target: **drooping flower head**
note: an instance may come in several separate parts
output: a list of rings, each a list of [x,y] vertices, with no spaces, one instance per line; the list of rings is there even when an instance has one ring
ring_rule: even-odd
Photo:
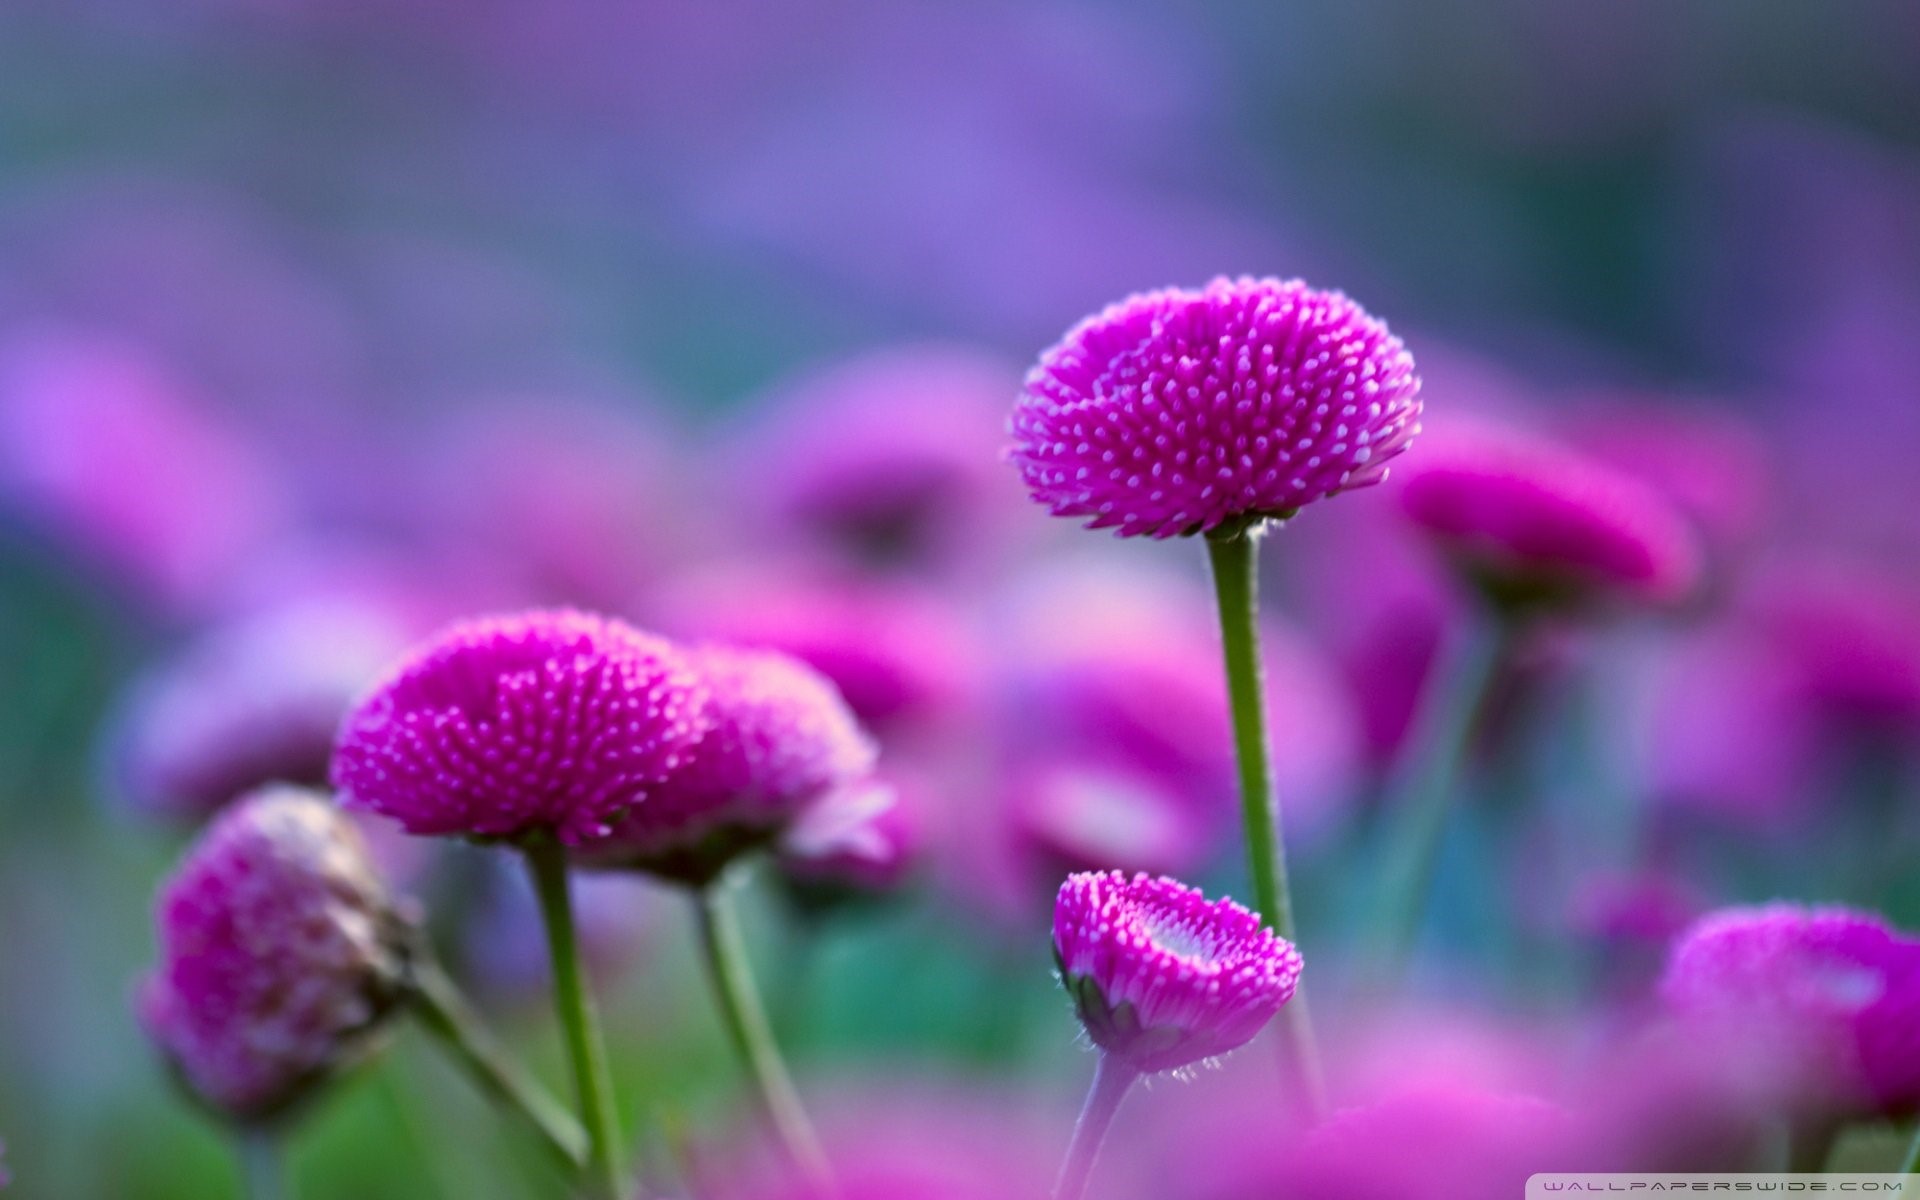
[[[1699,579],[1700,563],[1693,535],[1675,508],[1647,485],[1572,450],[1509,428],[1487,425],[1456,427],[1430,443],[1398,492],[1403,511],[1481,590],[1504,606],[1563,606],[1599,600],[1674,602],[1684,598]]]
[[[619,821],[609,836],[584,849],[588,862],[634,866],[697,884],[706,882],[740,853],[773,840],[805,807],[834,789],[856,783],[872,771],[877,750],[830,681],[796,659],[777,652],[714,645],[689,651],[689,662],[708,690],[710,730],[685,763]]]
[[[141,813],[186,822],[202,821],[240,794],[271,782],[320,786],[327,781],[335,735],[345,711],[404,640],[396,620],[367,606],[309,605],[261,616],[213,631],[141,677],[130,691],[109,734],[108,754],[119,791]]]
[[[1054,948],[1062,980],[1093,1043],[1142,1072],[1172,1071],[1228,1052],[1252,1039],[1293,994],[1303,961],[1296,947],[1265,928],[1257,915],[1230,900],[1207,901],[1200,891],[1169,879],[1112,871],[1071,875],[1057,893],[1054,921]]]
[[[257,1121],[282,1110],[363,1051],[403,991],[406,931],[348,819],[320,794],[276,786],[239,801],[212,825],[161,890],[156,909],[161,959],[139,995],[142,1024],[185,1080],[209,1105],[237,1119]]]
[[[1174,288],[1132,296],[1079,323],[1031,369],[1010,421],[1011,456],[1034,498],[1060,516],[1086,518],[1089,527],[1157,537],[1205,532],[1236,520],[1286,517],[1316,499],[1384,480],[1388,464],[1419,431],[1419,384],[1412,358],[1385,326],[1340,292],[1315,291],[1299,280],[1217,278],[1200,290]]]
[[[570,844],[601,836],[684,764],[709,727],[707,685],[682,650],[612,619],[562,609],[458,623],[410,656],[349,713],[338,739],[332,776],[346,803],[384,813],[413,833],[511,839],[547,832]]]
[[[1704,917],[1675,943],[1661,985],[1661,997],[1677,1017],[1762,1067],[1794,1102],[1835,1107],[1847,1113],[1904,1114],[1920,1105],[1920,940],[1898,933],[1876,915],[1844,909],[1778,905],[1725,909]]]

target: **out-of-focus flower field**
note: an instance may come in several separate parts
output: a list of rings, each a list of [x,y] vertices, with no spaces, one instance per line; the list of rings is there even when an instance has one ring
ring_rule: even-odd
[[[343,719],[408,650],[460,618],[563,607],[608,614],[670,638],[781,650],[829,681],[863,731],[828,730],[862,777],[797,818],[737,885],[748,958],[845,1200],[997,1200],[1048,1195],[1094,1063],[1055,961],[1055,892],[1073,871],[1163,872],[1252,907],[1206,537],[1117,538],[1049,517],[1021,476],[1115,460],[1014,403],[1059,382],[1035,361],[1081,319],[1130,294],[1250,274],[1341,289],[1392,326],[1420,376],[1421,430],[1382,484],[1314,501],[1261,542],[1266,722],[1305,970],[1333,1116],[1286,1105],[1279,1024],[1217,1065],[1134,1089],[1088,1192],[1124,1200],[1380,1197],[1513,1195],[1532,1169],[1769,1169],[1811,1137],[1834,1168],[1891,1169],[1904,1155],[1920,1088],[1920,7],[1904,1],[1591,0],[797,3],[20,0],[0,6],[0,1168],[9,1199],[202,1200],[240,1194],[225,1124],[187,1100],[142,1027],[142,982],[157,961],[155,891],[216,814],[258,785],[386,778],[334,758]],[[806,1200],[755,1135],[755,1109],[708,996],[682,888],[615,870],[574,873],[573,904],[645,1196]],[[412,1023],[400,1021],[287,1131],[291,1175],[308,1200],[564,1196],[565,1180]],[[558,1097],[572,1098],[535,892],[501,849],[408,834],[374,810],[354,813],[375,869],[484,1019]],[[1424,795],[1446,810],[1428,860],[1404,818]]]

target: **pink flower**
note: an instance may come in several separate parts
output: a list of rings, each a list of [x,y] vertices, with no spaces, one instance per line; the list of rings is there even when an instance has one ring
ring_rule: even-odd
[[[1580,414],[1564,426],[1564,435],[1590,455],[1648,484],[1675,504],[1713,545],[1722,549],[1740,549],[1752,539],[1766,513],[1769,490],[1767,450],[1757,430],[1729,411],[1701,406],[1628,400],[1614,401]]]
[[[1221,680],[1220,646],[1204,584],[1183,576],[1123,562],[1072,558],[1050,570],[1029,574],[1005,599],[998,643],[1003,650],[1001,722],[1015,756],[1047,766],[1065,756],[1109,774],[1145,776],[1141,787],[1178,796],[1196,833],[1218,833],[1234,820],[1235,767],[1227,695]],[[1354,781],[1359,735],[1352,701],[1331,663],[1293,627],[1269,618],[1261,624],[1274,773],[1290,830],[1313,830],[1339,809]],[[1113,861],[1093,865],[1177,871],[1175,866]]]
[[[779,652],[746,650],[715,645],[690,651],[686,658],[708,692],[709,731],[682,766],[617,821],[611,833],[585,849],[593,864],[632,866],[703,885],[743,851],[769,843],[810,804],[838,788],[858,783],[873,770],[877,750],[830,681],[798,661]]]
[[[1034,498],[1060,516],[1085,517],[1090,528],[1115,527],[1120,535],[1165,537],[1203,532],[1237,519],[1284,518],[1317,498],[1379,482],[1419,428],[1419,385],[1411,356],[1386,327],[1341,293],[1313,291],[1299,280],[1217,278],[1201,290],[1171,289],[1134,295],[1079,323],[1032,368],[1010,422],[1011,456]]]
[[[1674,602],[1684,597],[1696,584],[1701,568],[1692,534],[1675,509],[1645,484],[1570,450],[1506,426],[1460,426],[1433,440],[1398,492],[1403,511],[1486,593],[1505,605],[1563,605],[1599,599]]]
[[[81,545],[84,551],[168,603],[195,608],[244,555],[258,548],[282,516],[285,498],[253,446],[201,404],[200,398],[137,347],[94,335],[43,329],[20,333],[0,347],[0,505],[12,505]]]
[[[1769,638],[1793,670],[1796,694],[1833,732],[1908,735],[1920,726],[1920,588],[1898,575],[1861,563],[1818,560],[1783,564],[1767,572],[1757,584],[1753,606]]]
[[[896,1067],[886,1084],[845,1086],[815,1102],[821,1133],[841,1200],[1043,1200],[1054,1147],[1045,1140],[1046,1126],[1032,1117],[1018,1094],[984,1088],[965,1088],[903,1078],[909,1074]],[[795,1174],[788,1160],[742,1139],[743,1144],[728,1146],[702,1174],[704,1192],[722,1200],[819,1200],[819,1189]]]
[[[1291,1196],[1345,1200],[1395,1200],[1412,1195],[1429,1195],[1441,1200],[1467,1200],[1523,1194],[1528,1176],[1540,1171],[1580,1169],[1571,1156],[1577,1147],[1577,1121],[1565,1110],[1531,1096],[1482,1092],[1459,1086],[1432,1085],[1402,1090],[1366,1106],[1341,1111],[1289,1149],[1257,1146],[1241,1155],[1204,1160],[1190,1194],[1197,1200],[1237,1200],[1252,1196]]]
[[[1018,369],[971,350],[941,346],[910,346],[863,356],[805,376],[766,399],[767,412],[744,440],[736,470],[779,532],[799,536],[858,562],[951,566],[976,560],[996,543],[1020,505],[1017,488],[993,462],[1002,434],[1005,399],[1017,389]]]
[[[677,473],[684,458],[670,429],[634,413],[637,406],[537,396],[460,410],[459,421],[423,449],[424,469],[414,473],[424,493],[416,507],[426,513],[430,527],[423,531],[434,545],[485,551],[522,586],[519,594],[547,604],[617,605],[625,603],[679,551],[675,543],[698,518],[701,505]]]
[[[1777,1084],[1784,1102],[1858,1113],[1904,1114],[1920,1104],[1920,941],[1891,929],[1879,916],[1845,909],[1777,905],[1726,909],[1707,915],[1676,942],[1659,989],[1667,1006],[1700,1035],[1764,1065]]]
[[[367,607],[313,605],[261,616],[213,631],[135,681],[110,734],[110,752],[129,803],[141,812],[191,822],[199,822],[242,793],[270,782],[325,785],[335,736],[346,710],[404,641],[396,621]]]
[[[664,627],[691,639],[781,651],[809,665],[832,681],[858,718],[884,739],[905,731],[919,732],[952,720],[968,708],[974,691],[971,636],[956,610],[936,594],[896,582],[850,578],[778,567],[725,570],[691,577],[666,590],[658,600]]]
[[[776,863],[789,892],[803,905],[812,906],[895,891],[903,885],[919,864],[925,830],[900,779],[877,778],[838,788],[809,807],[779,841]]]
[[[548,831],[570,845],[601,836],[687,762],[709,727],[707,685],[682,652],[669,643],[614,620],[562,609],[458,623],[407,658],[349,714],[338,738],[332,778],[348,804],[386,814],[412,833],[514,839]]]
[[[1200,805],[1154,776],[1095,764],[1057,761],[1021,769],[1008,783],[1005,803],[1017,850],[1050,893],[1071,872],[1115,869],[1159,873],[1192,870],[1204,864],[1215,844],[1220,827],[1218,805]]]
[[[1297,948],[1264,927],[1257,915],[1227,899],[1210,902],[1197,890],[1170,879],[1112,871],[1071,875],[1060,888],[1054,914],[1054,950],[1061,977],[1091,1041],[1143,1073],[1169,1071],[1224,1054],[1250,1041],[1292,995],[1303,963]]]
[[[160,963],[141,989],[139,1007],[143,1024],[189,1085],[211,1105],[239,1119],[261,1119],[299,1100],[320,1080],[360,1052],[402,994],[405,932],[350,823],[319,795],[294,788],[269,788],[235,805],[208,830],[162,889],[157,905]]]

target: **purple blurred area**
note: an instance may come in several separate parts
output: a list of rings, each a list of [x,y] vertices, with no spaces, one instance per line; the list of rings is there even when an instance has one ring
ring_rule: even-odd
[[[150,944],[151,890],[193,826],[264,782],[320,783],[338,717],[400,648],[457,617],[533,605],[582,605],[681,636],[779,647],[829,676],[880,740],[888,804],[849,807],[785,850],[795,906],[761,890],[773,1008],[806,1076],[845,1079],[827,1125],[858,1197],[1039,1195],[1085,1063],[1046,971],[1046,913],[1067,870],[1158,869],[1240,890],[1233,773],[1204,559],[1191,542],[1121,546],[1044,517],[997,454],[1022,370],[1080,317],[1133,291],[1248,272],[1342,288],[1393,325],[1421,368],[1430,445],[1485,425],[1552,440],[1657,503],[1698,549],[1699,585],[1659,609],[1553,623],[1508,664],[1469,766],[1473,828],[1448,853],[1420,993],[1473,1012],[1467,1071],[1351,1082],[1348,1121],[1301,1145],[1231,1121],[1247,1072],[1201,1082],[1183,1119],[1157,1094],[1121,1125],[1132,1196],[1172,1177],[1221,1200],[1360,1177],[1355,1146],[1420,1128],[1473,1179],[1513,1175],[1494,1130],[1629,1163],[1700,1093],[1742,1088],[1690,1058],[1565,1094],[1577,1052],[1663,1057],[1628,1032],[1674,932],[1704,908],[1776,898],[1853,903],[1920,926],[1920,261],[1920,7],[1907,0],[1798,5],[1747,0],[1350,0],[1337,4],[1043,0],[656,3],[613,0],[15,0],[0,7],[0,1132],[20,1196],[225,1196],[219,1140],[169,1098],[125,1003]],[[1384,795],[1426,685],[1475,603],[1402,513],[1400,478],[1309,510],[1267,543],[1268,682],[1283,808],[1297,850],[1310,989],[1339,980]],[[666,899],[592,885],[591,922],[620,1053],[660,1081],[662,1137],[704,1162],[737,1103]],[[490,1119],[478,1105],[377,1076],[327,1114],[300,1164],[317,1197],[375,1171],[372,1196],[519,1195],[516,1175],[435,1176],[415,1144]],[[513,1036],[543,1037],[526,997],[543,974],[526,899],[468,858],[377,829],[377,858],[423,899]],[[1334,1009],[1341,1061],[1393,1057],[1406,1013]],[[1021,1104],[1040,1174],[979,1161]],[[1174,1143],[1273,1142],[1190,1180]],[[1482,1030],[1547,1008],[1552,1038]],[[1746,1145],[1745,1109],[1730,1101],[1710,1139]],[[788,1195],[744,1166],[719,1195]],[[1365,1179],[1384,1196],[1405,1183],[1396,1158]],[[816,926],[836,932],[814,963],[795,948]],[[1476,853],[1528,861],[1490,883]]]

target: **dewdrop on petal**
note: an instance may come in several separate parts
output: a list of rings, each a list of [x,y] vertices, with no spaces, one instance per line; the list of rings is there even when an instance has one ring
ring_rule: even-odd
[[[1169,1072],[1228,1053],[1252,1039],[1293,995],[1303,963],[1297,948],[1263,927],[1257,915],[1228,899],[1208,902],[1200,891],[1171,880],[1112,871],[1071,875],[1059,889],[1054,915],[1054,948],[1061,979],[1092,1042],[1139,1073]]]
[[[1029,374],[1010,420],[1011,458],[1034,498],[1055,513],[1127,536],[1165,537],[1211,531],[1231,523],[1286,518],[1313,500],[1383,481],[1389,461],[1406,448],[1419,429],[1419,382],[1411,355],[1387,327],[1341,293],[1313,290],[1299,280],[1217,278],[1202,289],[1170,289],[1134,295],[1083,321],[1043,355]]]
[[[708,883],[739,854],[770,842],[812,802],[871,773],[878,751],[830,680],[798,660],[774,651],[708,646],[689,651],[688,660],[708,691],[710,730],[685,764],[629,811],[607,836],[581,848],[588,864],[635,867],[694,884]]]
[[[412,833],[512,840],[549,834],[570,845],[601,836],[685,763],[709,728],[707,686],[680,648],[621,622],[568,609],[475,620],[456,625],[411,655],[349,713],[337,740],[332,779],[348,805],[383,813]]]
[[[261,1121],[299,1101],[330,1075],[359,1058],[404,994],[408,933],[349,820],[318,792],[274,786],[235,803],[206,831],[159,893],[157,905],[160,962],[143,986],[137,1001],[142,1024],[185,1082],[209,1106],[239,1121]]]

